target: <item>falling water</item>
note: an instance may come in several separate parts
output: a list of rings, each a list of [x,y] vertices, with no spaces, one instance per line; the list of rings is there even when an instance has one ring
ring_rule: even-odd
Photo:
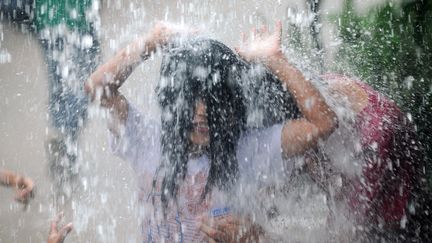
[[[139,179],[128,163],[112,155],[108,140],[107,123],[110,119],[109,112],[93,104],[88,107],[88,117],[82,128],[77,143],[67,144],[68,149],[76,150],[77,160],[76,168],[77,178],[61,194],[48,173],[47,143],[56,131],[51,125],[48,109],[48,72],[37,36],[23,24],[10,23],[2,14],[0,25],[0,134],[0,167],[19,172],[33,178],[37,186],[35,197],[26,208],[13,201],[12,189],[0,188],[0,242],[44,242],[47,238],[50,219],[59,211],[65,211],[65,221],[73,221],[74,230],[65,242],[139,242],[141,235],[141,216],[143,210],[139,204]],[[336,64],[335,55],[342,42],[332,17],[341,11],[343,1],[321,1],[321,22],[317,27],[320,31],[323,45],[321,51],[316,48],[310,29],[315,17],[309,8],[308,1],[262,1],[256,0],[210,1],[187,0],[169,1],[112,0],[100,1],[94,0],[93,6],[87,11],[86,15],[101,20],[94,23],[99,38],[102,63],[131,41],[144,34],[159,20],[177,24],[194,26],[200,29],[200,35],[217,39],[232,48],[239,45],[240,33],[261,25],[272,26],[278,20],[282,20],[284,53],[304,72],[307,78],[311,78],[340,118],[340,129],[352,138],[353,147],[333,151],[331,157],[342,160],[356,149],[355,135],[350,128],[350,111],[343,106],[343,101],[333,99],[327,89],[326,83],[313,77]],[[338,229],[342,232],[353,232],[353,223],[343,217],[345,210],[334,203],[334,199],[317,186],[309,176],[300,173],[289,180],[275,182],[283,187],[284,193],[261,191],[258,197],[245,194],[237,203],[245,210],[253,213],[264,227],[277,241],[300,242],[321,242],[325,238],[330,239],[328,220],[330,214],[337,219],[331,229]],[[148,117],[159,121],[160,115],[154,93],[157,83],[161,58],[159,54],[152,57],[136,69],[121,89],[123,94]],[[64,70],[56,70],[66,76],[81,75],[70,70],[65,63]],[[356,174],[359,166],[339,165],[349,173]],[[273,208],[278,208],[278,215],[268,220],[266,215]],[[296,158],[293,163],[299,168],[304,165],[304,158]],[[377,3],[362,4],[362,10],[374,7]],[[412,86],[413,77],[406,77],[407,86]],[[331,137],[328,143],[338,143],[337,138]],[[68,31],[60,32],[65,35],[72,35]],[[84,45],[92,41],[84,38]]]

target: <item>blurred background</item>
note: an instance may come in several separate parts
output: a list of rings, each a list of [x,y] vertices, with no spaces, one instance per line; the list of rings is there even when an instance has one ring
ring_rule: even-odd
[[[396,101],[415,123],[420,139],[426,149],[429,174],[432,156],[432,144],[430,130],[432,119],[431,101],[432,87],[432,2],[425,0],[266,0],[216,0],[210,1],[188,0],[165,0],[155,1],[133,0],[93,0],[91,7],[92,14],[99,14],[100,22],[96,21],[95,26],[100,44],[100,58],[102,63],[134,38],[143,34],[158,20],[183,23],[201,28],[205,33],[233,47],[239,43],[240,33],[262,24],[271,26],[278,20],[282,20],[284,28],[284,43],[291,58],[317,73],[336,72],[356,76],[370,84]],[[49,120],[48,105],[48,72],[40,42],[27,22],[17,21],[2,12],[0,26],[0,168],[12,170],[33,178],[37,187],[35,197],[26,208],[13,200],[13,190],[0,187],[0,242],[44,242],[47,237],[50,219],[59,211],[64,211],[66,220],[73,221],[75,228],[67,242],[135,242],[139,240],[140,219],[137,204],[137,183],[133,171],[127,163],[111,155],[108,145],[106,122],[106,114],[94,107],[89,107],[89,118],[79,137],[78,150],[79,180],[71,197],[58,197],[48,173],[47,143],[55,132]],[[158,76],[159,56],[138,67],[122,89],[125,95],[147,113],[155,117],[159,111],[155,108],[153,92]],[[1,0],[1,7],[15,3],[22,4],[25,13],[25,1]]]

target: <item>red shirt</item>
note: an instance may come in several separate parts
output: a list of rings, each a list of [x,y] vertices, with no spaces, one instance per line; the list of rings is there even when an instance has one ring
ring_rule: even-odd
[[[399,225],[405,214],[414,182],[417,159],[415,155],[418,150],[414,137],[413,129],[406,117],[400,110],[395,103],[366,84],[355,81],[368,95],[368,103],[356,118],[355,128],[359,131],[362,150],[365,162],[362,167],[362,174],[349,180],[350,188],[347,192],[348,203],[352,213],[366,225],[381,222],[391,226]],[[326,75],[326,77],[335,79],[334,75]]]
[[[405,138],[401,137],[404,127],[404,115],[394,103],[365,84],[358,83],[368,93],[368,105],[358,115],[356,125],[360,132],[361,136],[361,143],[365,157],[366,164],[363,167],[363,178],[354,181],[354,194],[350,195],[350,202],[353,208],[359,207],[368,218],[376,221],[379,217],[387,223],[399,222],[405,214],[405,210],[407,206],[411,189],[410,175],[414,174],[412,163],[410,163],[411,158],[404,154],[399,150],[401,146],[404,146]]]

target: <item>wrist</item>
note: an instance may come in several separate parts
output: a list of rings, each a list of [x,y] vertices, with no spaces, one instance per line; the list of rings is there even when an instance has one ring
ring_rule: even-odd
[[[274,74],[278,74],[284,69],[282,68],[286,68],[289,64],[287,59],[283,53],[279,53],[275,54],[266,59],[264,63]]]
[[[157,47],[159,44],[157,40],[151,35],[148,35],[144,37],[139,41],[140,43],[141,48],[139,48],[139,54],[143,60],[144,59],[145,59],[150,55],[156,51]]]
[[[8,176],[7,179],[7,184],[11,187],[17,187],[19,179],[20,179],[20,176],[16,174],[12,174]]]

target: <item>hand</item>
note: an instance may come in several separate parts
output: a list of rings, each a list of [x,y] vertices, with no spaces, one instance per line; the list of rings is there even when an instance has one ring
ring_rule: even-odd
[[[48,238],[47,243],[62,243],[65,241],[64,240],[68,234],[73,228],[73,227],[72,223],[69,223],[61,228],[62,229],[58,230],[58,225],[61,220],[63,217],[63,213],[59,213],[59,215],[58,213],[53,221],[52,221]]]
[[[204,216],[200,217],[199,229],[204,233],[207,238],[208,242],[212,243],[217,242],[231,243],[238,242],[258,242],[260,237],[263,233],[261,228],[247,219],[236,217],[230,216],[219,217],[215,217],[209,218],[209,216]]]
[[[34,184],[32,180],[28,178],[18,175],[16,177],[16,189],[15,200],[22,203],[26,204],[28,203],[30,199],[34,197],[34,191],[33,193],[34,188]]]
[[[150,34],[150,39],[155,46],[159,46],[162,47],[166,45],[173,37],[178,36],[186,36],[195,35],[198,31],[198,29],[197,29],[182,25],[173,24],[165,22],[159,22],[151,29]]]
[[[255,28],[252,30],[251,39],[248,41],[244,33],[242,33],[242,46],[235,49],[240,56],[246,60],[252,62],[266,62],[273,58],[278,58],[283,55],[281,48],[281,43],[282,25],[280,21],[278,21],[275,26],[275,30],[272,34],[268,31],[267,27],[263,27],[257,30]]]

